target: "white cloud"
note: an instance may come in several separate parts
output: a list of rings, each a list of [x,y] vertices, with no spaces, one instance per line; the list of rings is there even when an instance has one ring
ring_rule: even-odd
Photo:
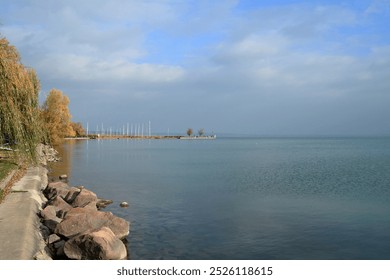
[[[130,63],[125,60],[99,60],[98,58],[76,55],[56,55],[54,56],[48,56],[37,65],[39,71],[44,73],[45,76],[53,78],[59,77],[70,81],[81,81],[100,82],[104,81],[119,82],[134,82],[134,81],[147,83],[148,82],[172,82],[181,78],[184,74],[184,70],[177,66],[154,64],[138,63]]]
[[[224,120],[237,127],[254,119],[264,119],[267,124],[257,124],[260,130],[269,129],[275,132],[288,128],[293,131],[292,118],[298,123],[321,122],[326,116],[329,132],[333,124],[344,118],[351,121],[369,103],[373,108],[389,101],[390,51],[388,43],[377,44],[367,40],[368,36],[358,29],[364,27],[364,13],[351,9],[348,5],[338,6],[321,6],[313,4],[292,5],[236,11],[236,1],[220,1],[211,3],[207,1],[182,2],[172,1],[72,1],[60,2],[39,0],[22,4],[14,0],[15,10],[10,13],[1,31],[20,49],[24,63],[37,69],[44,91],[57,86],[72,96],[73,104],[87,104],[101,102],[100,106],[109,106],[93,97],[115,97],[108,100],[116,114],[120,114],[117,108],[133,102],[148,99],[148,107],[142,106],[143,110],[135,108],[123,110],[123,114],[134,111],[141,115],[150,108],[149,114],[169,116],[171,122],[199,121],[206,115],[221,127],[228,128]],[[371,110],[372,119],[366,111],[367,119],[378,120],[380,110]],[[380,3],[376,2],[368,11],[374,12]],[[344,28],[355,31],[350,34]],[[74,116],[83,114],[75,111]],[[182,116],[179,121],[177,111]],[[306,130],[302,123],[301,131]],[[310,122],[304,119],[309,116]]]
[[[253,60],[262,60],[266,59],[271,56],[274,56],[280,54],[282,50],[286,48],[287,40],[281,36],[277,34],[251,34],[237,41],[224,43],[219,45],[216,50],[216,56],[213,58],[217,61],[225,62],[231,60],[240,61],[244,63],[248,63],[248,60],[253,62]]]

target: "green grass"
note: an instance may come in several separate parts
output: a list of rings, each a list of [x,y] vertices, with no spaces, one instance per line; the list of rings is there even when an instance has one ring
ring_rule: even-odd
[[[0,181],[2,181],[8,175],[10,171],[17,168],[17,165],[11,162],[5,161],[1,161],[0,159]],[[4,190],[0,189],[0,202],[2,201],[4,192],[2,191]]]
[[[8,175],[10,171],[17,168],[17,165],[13,163],[5,161],[0,161],[0,181],[1,181]]]

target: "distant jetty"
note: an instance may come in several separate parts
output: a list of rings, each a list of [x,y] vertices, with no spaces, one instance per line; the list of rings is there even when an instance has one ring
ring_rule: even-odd
[[[68,137],[64,139],[69,140],[79,140],[100,139],[129,139],[136,140],[157,139],[171,139],[190,140],[214,140],[216,139],[216,135],[208,136],[182,136],[178,135],[168,136],[160,136],[156,135],[152,136],[140,136],[118,135],[106,135],[95,134],[91,135],[88,135],[84,137]]]
[[[180,136],[179,139],[182,140],[214,140],[216,139],[216,135],[211,135],[213,136]]]
[[[69,140],[80,140],[99,139],[131,139],[136,140],[155,139],[179,139],[183,136],[157,136],[159,135],[151,136],[144,136],[116,135],[106,135],[94,134],[92,135],[88,135],[84,137],[67,137],[64,139]]]

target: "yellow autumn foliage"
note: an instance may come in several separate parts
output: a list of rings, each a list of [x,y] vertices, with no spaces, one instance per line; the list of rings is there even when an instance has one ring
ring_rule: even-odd
[[[76,135],[72,127],[71,122],[71,115],[68,106],[70,101],[68,97],[61,92],[63,91],[56,89],[52,89],[49,93],[43,106],[42,113],[43,119],[47,129],[48,130],[51,143],[55,145],[61,143],[64,138],[68,136],[72,137]]]
[[[0,145],[7,145],[20,155],[24,155],[31,160],[36,160],[36,144],[43,141],[46,134],[39,111],[39,106],[38,97],[40,88],[40,84],[37,76],[34,70],[26,67],[21,63],[19,54],[16,48],[10,44],[6,38],[0,38]]]

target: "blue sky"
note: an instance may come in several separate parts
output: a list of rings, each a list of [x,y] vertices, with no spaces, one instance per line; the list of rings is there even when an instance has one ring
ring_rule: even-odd
[[[41,101],[52,87],[60,89],[71,99],[70,109],[74,119],[94,128],[102,123],[107,127],[118,128],[129,123],[152,123],[152,131],[184,133],[189,126],[196,131],[201,128],[208,132],[266,135],[390,135],[390,31],[390,0],[322,1],[179,1],[175,0],[157,1],[94,0],[44,1],[0,0],[0,33],[20,50],[23,63],[37,70],[42,86]]]

